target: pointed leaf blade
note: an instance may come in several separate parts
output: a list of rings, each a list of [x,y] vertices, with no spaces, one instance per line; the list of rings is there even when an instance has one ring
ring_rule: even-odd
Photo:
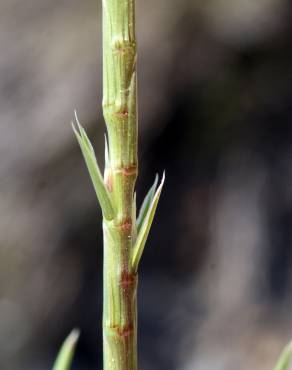
[[[73,360],[73,358],[75,351],[76,346],[79,336],[79,330],[75,329],[69,334],[69,335],[64,342],[59,352],[55,362],[52,370],[69,370]]]
[[[288,370],[292,360],[292,342],[290,342],[284,349],[280,356],[280,357],[276,366],[274,370]]]
[[[79,118],[78,118],[76,110],[74,112],[75,118],[79,132],[79,134],[82,139],[91,153],[95,156],[93,147],[86,133],[86,132],[80,123]],[[76,133],[77,130],[74,129],[74,125],[72,124],[74,132]]]
[[[158,181],[158,176],[156,173],[154,184],[152,185],[144,199],[140,209],[136,224],[137,226],[137,232],[138,234],[140,230],[144,220],[146,216],[153,199],[156,189]]]
[[[134,192],[133,199],[132,216],[132,220],[136,220],[136,192]],[[137,233],[137,227],[134,227],[133,230],[133,239],[134,243],[136,241]]]
[[[103,180],[94,152],[93,148],[85,131],[78,122],[78,126],[79,132],[76,128],[72,122],[73,130],[76,136],[88,169],[95,191],[104,215],[106,219],[111,220],[114,216],[114,211],[110,197]]]
[[[137,238],[133,251],[132,262],[132,267],[135,273],[138,269],[139,262],[141,258],[149,233],[154,217],[155,213],[164,183],[165,179],[165,173],[164,173],[160,184],[156,191],[156,192],[150,205],[147,213],[142,224],[139,232]]]

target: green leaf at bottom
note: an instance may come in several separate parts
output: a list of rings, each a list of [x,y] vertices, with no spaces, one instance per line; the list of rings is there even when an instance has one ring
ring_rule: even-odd
[[[284,349],[280,356],[280,357],[276,366],[274,370],[288,370],[291,363],[292,357],[292,342],[290,342]]]
[[[72,362],[75,350],[76,345],[79,337],[79,330],[75,329],[69,334],[69,335],[64,342],[59,352],[53,367],[52,370],[69,370]]]

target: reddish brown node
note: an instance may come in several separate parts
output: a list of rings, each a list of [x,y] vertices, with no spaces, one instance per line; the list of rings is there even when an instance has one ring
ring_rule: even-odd
[[[116,113],[117,116],[121,118],[127,118],[129,114],[128,110],[126,108]]]
[[[119,228],[123,231],[130,231],[132,227],[132,221],[129,217],[129,219],[125,219],[122,223],[119,224]]]
[[[131,166],[117,168],[113,171],[115,171],[115,173],[120,173],[125,176],[130,176],[136,174],[137,168],[135,165],[129,165]]]
[[[125,289],[131,286],[135,283],[136,277],[135,275],[130,273],[126,271],[122,271],[121,276],[120,283],[121,287]]]
[[[126,337],[130,336],[133,332],[133,326],[129,324],[129,325],[126,326],[122,328],[118,327],[116,329],[117,332],[120,337]]]

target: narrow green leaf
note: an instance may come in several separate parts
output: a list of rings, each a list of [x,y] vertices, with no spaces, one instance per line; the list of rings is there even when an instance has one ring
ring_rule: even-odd
[[[140,209],[136,224],[137,226],[137,232],[138,234],[140,230],[148,211],[153,199],[156,189],[158,181],[158,175],[156,174],[154,183],[148,192],[144,199]]]
[[[133,199],[132,216],[132,220],[136,220],[136,192],[134,192]],[[134,243],[136,241],[137,233],[137,229],[136,225],[134,225],[133,232],[133,239]]]
[[[84,129],[77,120],[78,131],[73,122],[72,124],[73,130],[75,134],[79,144],[89,172],[96,194],[103,212],[105,218],[109,220],[113,219],[114,215],[114,211],[110,196],[107,190],[96,159],[95,155],[94,150],[90,142]]]
[[[59,352],[55,362],[52,370],[69,370],[72,362],[76,346],[79,336],[79,330],[75,329],[74,329],[66,339],[63,344]]]
[[[92,145],[86,133],[86,132],[80,123],[80,122],[78,118],[76,110],[74,112],[76,122],[78,127],[79,133],[80,134],[83,141],[85,142],[87,147],[91,153],[95,156],[94,150]]]
[[[152,224],[159,199],[165,179],[165,173],[164,173],[160,184],[156,192],[148,209],[147,213],[141,226],[137,238],[133,251],[132,261],[132,265],[134,272],[137,272],[139,262],[141,258],[149,233]]]
[[[284,349],[280,356],[280,357],[276,366],[274,370],[288,370],[291,363],[292,357],[292,342],[290,342]]]

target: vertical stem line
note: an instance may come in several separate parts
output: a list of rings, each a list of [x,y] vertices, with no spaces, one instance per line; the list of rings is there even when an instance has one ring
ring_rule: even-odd
[[[107,170],[107,179],[108,189],[111,193],[115,214],[114,219],[110,221],[104,220],[103,224],[104,236],[104,271],[103,328],[104,370],[137,370],[137,309],[136,305],[137,277],[133,271],[131,261],[134,237],[136,231],[135,221],[133,215],[134,189],[138,171],[137,156],[137,102],[136,69],[135,7],[135,0],[103,0],[103,112],[108,132],[109,146],[109,162]]]

